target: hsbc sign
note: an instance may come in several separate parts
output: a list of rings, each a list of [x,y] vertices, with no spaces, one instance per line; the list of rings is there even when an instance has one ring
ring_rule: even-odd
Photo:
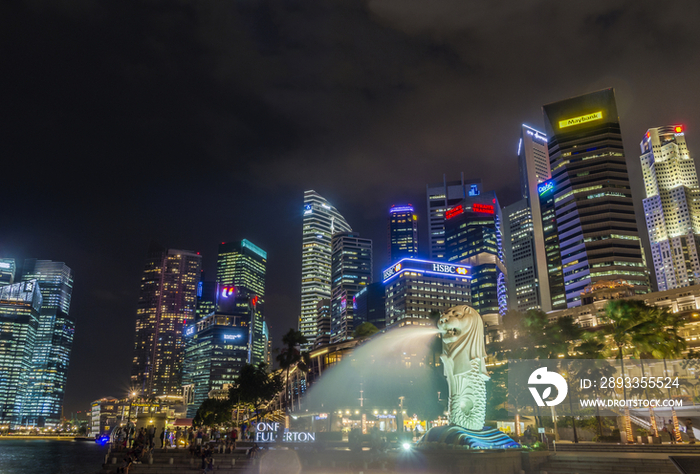
[[[451,264],[410,258],[401,260],[400,262],[383,271],[383,281],[387,281],[397,275],[404,272],[414,272],[422,274],[428,274],[451,275],[455,277],[462,277],[471,278],[470,266]]]

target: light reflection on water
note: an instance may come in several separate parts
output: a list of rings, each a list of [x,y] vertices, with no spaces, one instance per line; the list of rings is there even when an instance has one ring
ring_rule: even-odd
[[[55,440],[34,439],[24,440],[16,440],[0,439],[0,474],[94,474],[100,470],[107,450],[93,441]]]

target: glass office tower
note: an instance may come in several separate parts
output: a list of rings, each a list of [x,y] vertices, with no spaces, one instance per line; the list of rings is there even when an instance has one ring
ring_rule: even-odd
[[[31,280],[8,285],[0,286],[0,429],[12,429],[24,425],[25,413],[27,413],[27,404],[31,404],[30,387],[30,379],[33,369],[33,356],[36,344],[43,298],[37,280]]]
[[[412,205],[392,205],[389,211],[388,226],[388,251],[391,264],[392,263],[404,258],[416,257],[418,253],[418,225],[417,216]]]
[[[42,295],[42,305],[40,313],[35,349],[32,358],[32,368],[29,380],[29,398],[23,409],[23,424],[42,427],[47,425],[54,426],[61,422],[63,402],[76,322],[76,318],[70,314],[70,308],[73,286],[73,272],[65,263],[47,260],[27,259],[23,264],[22,281],[37,281]]]
[[[332,238],[335,233],[342,232],[351,232],[352,230],[342,215],[325,199],[313,190],[306,190],[304,194],[302,241],[301,311],[299,322],[299,329],[309,342],[302,349],[306,350],[312,347],[317,336],[317,305],[318,301],[331,298],[331,270]]]
[[[543,109],[552,177],[551,181],[565,288],[567,307],[580,306],[581,291],[587,286],[600,280],[620,280],[633,286],[637,295],[649,292],[648,274],[634,210],[619,121],[613,88],[600,91],[546,105]]]

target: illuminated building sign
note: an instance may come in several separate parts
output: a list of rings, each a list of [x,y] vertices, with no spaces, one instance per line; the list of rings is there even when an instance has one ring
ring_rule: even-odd
[[[593,113],[560,121],[559,122],[559,127],[564,128],[577,125],[588,122],[603,119],[603,111],[599,111]]]
[[[470,190],[468,191],[468,195],[473,197],[479,195],[480,193],[476,184],[472,184],[471,186],[470,184]]]
[[[476,203],[475,202],[472,206],[472,211],[477,212],[490,214],[494,214],[494,209],[493,205],[487,205]]]
[[[554,182],[551,180],[542,183],[538,185],[537,190],[539,195],[541,196],[550,191],[554,189]]]
[[[191,327],[186,328],[184,334],[185,336],[189,336],[193,334],[194,334],[195,328],[195,326],[191,326]]]
[[[227,298],[231,296],[235,293],[235,287],[223,287],[221,294],[222,297]]]
[[[390,213],[394,213],[413,212],[414,208],[410,205],[406,205],[408,206],[392,206],[390,210]]]
[[[268,422],[260,422],[256,424],[255,437],[255,442],[274,442],[278,440],[279,437],[282,442],[301,442],[301,443],[316,442],[316,432],[294,432],[286,430],[280,433],[280,423],[276,422],[272,423]]]
[[[244,336],[241,334],[224,334],[223,337],[224,340],[233,340],[240,339]]]
[[[259,299],[257,295],[254,295],[251,299],[251,303],[255,308],[257,305],[258,299]]]
[[[677,134],[682,134],[683,132],[683,127],[682,125],[678,125],[674,127],[674,132]]]
[[[456,278],[461,277],[471,278],[471,267],[469,266],[409,258],[403,260],[389,268],[383,271],[383,283],[399,274],[405,272],[414,272],[422,274],[431,274],[436,275],[451,276]]]
[[[531,136],[535,139],[540,140],[547,143],[547,139],[545,135],[535,130],[526,130],[526,133],[530,136]]]
[[[304,207],[304,215],[308,215],[312,213],[313,212],[312,207],[312,205],[308,204]]]
[[[342,312],[346,311],[347,307],[347,300],[345,296],[341,298],[340,305],[340,311]]]
[[[7,269],[11,268],[11,267],[10,263],[4,262],[0,262],[0,268],[4,268]]]
[[[460,214],[464,211],[462,205],[459,205],[454,208],[446,211],[445,215],[445,219],[450,219],[455,216]]]

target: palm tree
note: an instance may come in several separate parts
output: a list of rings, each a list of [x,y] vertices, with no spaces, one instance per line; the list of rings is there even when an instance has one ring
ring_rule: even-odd
[[[307,352],[302,354],[298,347],[308,342],[307,338],[299,331],[291,329],[283,336],[282,341],[284,345],[280,352],[276,358],[282,369],[286,371],[286,376],[285,383],[286,387],[285,394],[285,404],[289,410],[289,374],[291,366],[297,365],[303,371],[307,371],[310,360]]]
[[[644,301],[636,300],[611,300],[606,306],[605,315],[606,325],[603,329],[603,333],[609,337],[616,347],[617,357],[620,361],[621,374],[624,379],[624,364],[625,348],[630,346],[633,350],[646,352],[657,358],[665,358],[679,355],[685,347],[685,340],[678,335],[681,324],[681,320],[664,308],[648,306]],[[625,424],[627,428],[627,438],[629,442],[633,442],[629,409],[625,407]],[[627,391],[623,383],[623,397],[627,401]]]

